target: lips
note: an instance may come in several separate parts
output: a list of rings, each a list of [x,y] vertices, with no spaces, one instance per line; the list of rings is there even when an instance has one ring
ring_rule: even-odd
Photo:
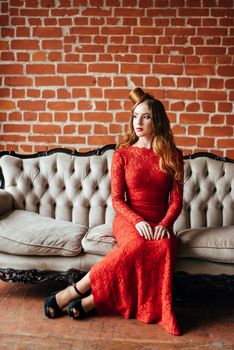
[[[143,128],[136,128],[137,131],[143,131]]]

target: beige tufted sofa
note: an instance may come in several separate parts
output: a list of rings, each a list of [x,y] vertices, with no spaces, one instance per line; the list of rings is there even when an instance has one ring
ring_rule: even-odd
[[[112,231],[112,223],[115,213],[112,207],[110,181],[111,163],[115,145],[108,145],[90,152],[82,153],[65,149],[56,149],[31,155],[22,155],[11,152],[0,152],[1,185],[0,196],[0,278],[5,281],[28,282],[43,281],[47,279],[66,279],[70,281],[78,278],[89,270],[89,268],[117,246]],[[204,278],[217,285],[221,284],[233,290],[234,282],[234,161],[205,153],[198,153],[185,157],[185,177],[183,209],[174,226],[174,230],[178,237],[177,262],[175,276],[177,286],[182,286],[185,279],[203,284]]]

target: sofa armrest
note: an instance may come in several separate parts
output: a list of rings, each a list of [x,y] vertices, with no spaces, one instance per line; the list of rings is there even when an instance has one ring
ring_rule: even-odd
[[[4,213],[13,209],[13,199],[10,193],[5,190],[1,190],[0,188],[0,215],[4,214]]]

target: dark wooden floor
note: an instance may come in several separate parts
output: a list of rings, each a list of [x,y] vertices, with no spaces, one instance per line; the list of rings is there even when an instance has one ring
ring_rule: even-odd
[[[133,319],[126,320],[121,316],[111,316],[101,317],[95,314],[84,320],[76,321],[66,316],[58,319],[47,319],[43,314],[43,307],[44,299],[54,288],[51,283],[46,283],[34,285],[23,285],[0,282],[0,350],[74,350],[149,350],[153,349],[166,350],[176,349],[185,350],[216,350],[221,349],[234,350],[234,303],[233,296],[224,294],[201,296],[197,295],[191,298],[186,299],[183,305],[175,305],[175,309],[183,334],[177,337],[169,334],[160,326],[153,324],[147,325]],[[57,283],[55,290],[59,288]]]

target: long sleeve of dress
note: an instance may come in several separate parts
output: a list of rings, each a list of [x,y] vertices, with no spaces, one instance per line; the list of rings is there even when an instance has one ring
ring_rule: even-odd
[[[112,201],[112,205],[116,213],[122,215],[123,217],[134,225],[135,225],[139,222],[145,220],[141,216],[136,213],[126,204],[125,199],[126,186],[125,185],[125,178],[124,161],[119,151],[117,149],[113,155],[112,161],[111,172],[111,183]]]
[[[183,183],[181,183],[177,181],[175,181],[172,186],[172,188],[170,192],[170,199],[168,209],[165,216],[158,225],[161,225],[171,230],[175,221],[179,215],[182,209],[183,201]],[[183,157],[181,153],[179,156],[179,161],[181,168],[181,169],[183,173],[184,166]]]

